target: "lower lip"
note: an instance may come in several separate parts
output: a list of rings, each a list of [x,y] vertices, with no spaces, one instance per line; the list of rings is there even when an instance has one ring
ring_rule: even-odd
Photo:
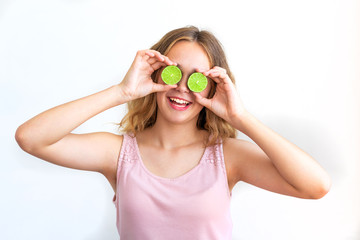
[[[183,111],[189,108],[192,103],[189,104],[184,107],[181,107],[172,103],[169,98],[167,98],[169,105],[174,109],[179,111]]]

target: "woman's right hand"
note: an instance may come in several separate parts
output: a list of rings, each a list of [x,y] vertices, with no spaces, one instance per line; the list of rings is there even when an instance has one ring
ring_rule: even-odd
[[[136,56],[130,68],[125,76],[123,80],[119,85],[122,91],[122,97],[126,97],[126,102],[142,97],[154,92],[166,91],[176,87],[177,85],[160,84],[153,82],[151,77],[152,73],[162,67],[169,65],[177,65],[176,63],[172,62],[169,58],[154,50],[142,50],[137,52]]]

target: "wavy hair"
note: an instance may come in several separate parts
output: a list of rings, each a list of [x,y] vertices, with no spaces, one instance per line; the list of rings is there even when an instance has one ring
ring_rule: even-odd
[[[166,56],[173,45],[180,41],[189,41],[198,43],[204,48],[210,61],[210,67],[218,66],[225,69],[233,83],[235,83],[234,77],[231,72],[228,65],[224,51],[221,44],[211,32],[204,30],[200,30],[196,27],[192,26],[188,26],[170,31],[165,35],[154,45],[150,49],[155,50]],[[144,97],[128,102],[128,112],[119,124],[119,127],[123,132],[135,134],[147,128],[151,127],[155,124],[157,115],[157,105],[155,92]],[[231,126],[231,125],[208,109],[204,107],[199,114],[197,122],[197,128],[200,130],[205,130],[210,133],[210,137],[206,143],[206,146],[216,144],[217,140],[219,137],[224,140],[226,138],[236,138],[236,129]],[[210,81],[211,86],[209,94],[209,99],[214,96],[216,88],[216,84],[214,81]],[[157,78],[160,69],[154,72],[151,76],[154,82],[157,82]]]

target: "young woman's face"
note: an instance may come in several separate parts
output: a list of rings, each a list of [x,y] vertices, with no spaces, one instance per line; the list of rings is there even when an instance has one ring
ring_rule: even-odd
[[[187,86],[187,81],[190,75],[197,71],[194,69],[206,70],[210,69],[210,62],[206,53],[202,46],[195,42],[185,41],[179,41],[172,47],[167,55],[171,60],[177,63],[182,72],[182,78],[177,87],[166,92],[157,92],[158,117],[164,117],[166,121],[169,121],[175,123],[181,123],[193,120],[196,123],[199,114],[203,107],[195,101],[195,97],[192,91]],[[208,97],[210,90],[210,83],[208,83],[206,89],[199,93],[204,97]],[[158,83],[165,84],[161,78],[161,73],[158,76]]]

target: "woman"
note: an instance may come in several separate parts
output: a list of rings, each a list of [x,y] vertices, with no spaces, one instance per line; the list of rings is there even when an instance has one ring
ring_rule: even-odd
[[[200,31],[194,27],[185,27],[169,32],[149,50],[139,51],[125,77],[120,83],[94,94],[50,109],[25,122],[17,129],[16,140],[24,151],[45,160],[65,167],[100,172],[107,178],[116,193],[113,200],[117,210],[117,226],[121,239],[231,239],[232,225],[230,210],[231,191],[237,182],[242,181],[270,191],[299,198],[316,199],[323,197],[329,190],[331,184],[329,176],[314,159],[295,145],[285,139],[260,122],[246,110],[236,90],[233,77],[227,63],[222,47],[216,38],[209,31]],[[120,124],[124,132],[123,135],[101,132],[86,134],[73,134],[71,131],[90,118],[110,108],[128,102],[129,111]],[[206,75],[209,83],[204,91],[198,93],[192,92],[187,86],[188,77],[196,71]],[[177,85],[166,85],[161,77],[162,70],[169,65],[176,65],[181,69],[182,77]],[[242,131],[257,144],[235,138],[236,130]]]

